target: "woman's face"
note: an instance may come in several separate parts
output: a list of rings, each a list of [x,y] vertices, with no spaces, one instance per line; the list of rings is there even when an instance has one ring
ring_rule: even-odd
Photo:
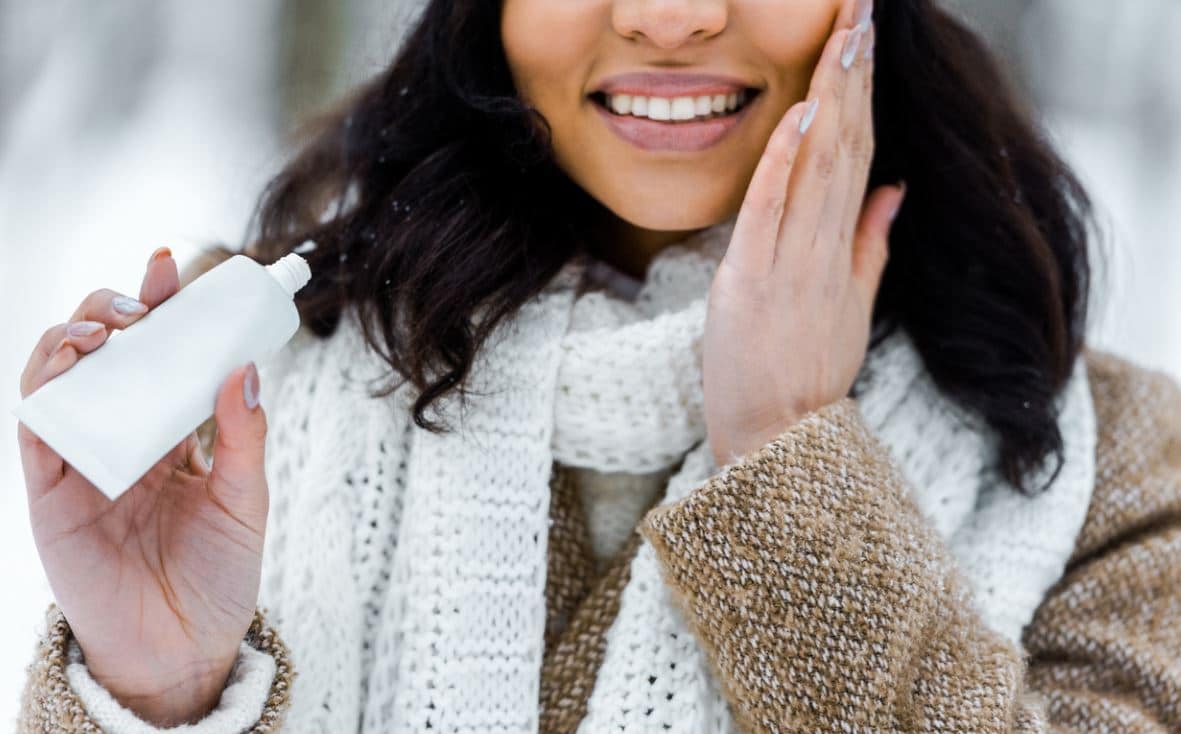
[[[502,0],[501,35],[509,66],[521,99],[537,108],[551,125],[557,164],[579,185],[622,220],[644,230],[679,231],[708,227],[736,213],[770,134],[788,108],[805,97],[812,73],[839,11],[840,0]],[[719,97],[736,95],[746,87],[757,91],[744,108],[709,122],[697,117],[709,96],[710,114]],[[612,100],[627,114],[617,115],[602,105],[604,86],[628,97]],[[619,76],[637,73],[653,75],[628,79]],[[692,110],[693,120],[679,121]],[[654,121],[667,113],[671,121]]]

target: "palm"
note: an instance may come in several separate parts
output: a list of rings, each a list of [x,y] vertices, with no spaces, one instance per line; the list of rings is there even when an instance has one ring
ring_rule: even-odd
[[[196,436],[189,437],[113,503],[92,484],[68,466],[60,481],[29,507],[35,540],[55,596],[88,657],[113,660],[130,644],[155,656],[138,658],[144,677],[170,672],[197,674],[204,661],[222,659],[235,648],[249,624],[256,601],[265,521],[255,513],[233,513],[218,496],[218,482],[199,460],[189,465],[187,458]]]
[[[800,268],[801,280],[785,287],[763,274],[751,276],[722,261],[713,281],[704,344],[703,367],[707,412],[716,415],[727,415],[733,424],[768,430],[781,429],[815,406],[805,400],[814,396],[842,395],[853,380],[866,351],[872,304],[866,304],[858,289],[845,283],[843,293],[827,294],[836,301],[818,299],[816,290],[803,280],[811,277],[807,268]],[[767,397],[772,396],[800,396],[799,403],[786,406]],[[809,318],[785,319],[787,314],[807,314]],[[739,361],[728,355],[744,355]],[[740,367],[742,377],[732,375]],[[725,390],[726,385],[735,385],[735,390]]]

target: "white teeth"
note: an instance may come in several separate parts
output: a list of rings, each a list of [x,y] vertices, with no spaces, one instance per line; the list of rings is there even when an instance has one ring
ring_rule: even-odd
[[[672,120],[687,120],[692,119],[695,115],[695,102],[693,98],[689,97],[677,97],[672,100],[671,111]]]
[[[650,97],[648,100],[648,111],[647,115],[650,119],[664,121],[671,119],[671,103],[669,99],[657,97]]]
[[[746,93],[743,91],[726,94],[673,97],[651,97],[626,94],[606,95],[606,106],[616,114],[637,116],[662,121],[674,120],[679,121],[701,118],[707,119],[732,112],[746,101]]]

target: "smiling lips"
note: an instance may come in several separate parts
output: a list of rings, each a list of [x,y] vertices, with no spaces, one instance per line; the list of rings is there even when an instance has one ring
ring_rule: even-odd
[[[601,82],[589,96],[598,112],[613,132],[629,143],[646,150],[700,151],[716,144],[743,119],[750,102],[757,97],[759,91],[732,77],[696,74],[641,72],[615,76]]]

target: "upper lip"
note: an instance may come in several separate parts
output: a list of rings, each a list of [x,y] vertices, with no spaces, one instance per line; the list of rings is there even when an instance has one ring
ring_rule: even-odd
[[[633,72],[616,75],[601,80],[591,93],[602,92],[608,94],[626,94],[642,96],[663,96],[667,97],[712,95],[734,93],[753,86],[742,79],[725,75],[698,73],[668,72]]]

